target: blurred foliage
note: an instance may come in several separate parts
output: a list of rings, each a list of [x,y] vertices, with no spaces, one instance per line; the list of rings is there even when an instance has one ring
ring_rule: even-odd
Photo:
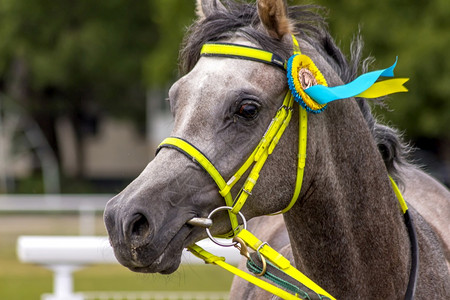
[[[132,3],[118,0],[98,1],[0,0],[0,90],[22,105],[41,128],[56,156],[60,157],[58,140],[56,130],[59,118],[64,117],[70,121],[76,137],[75,145],[78,170],[77,177],[84,177],[84,144],[85,137],[96,133],[98,119],[105,113],[116,117],[132,119],[142,131],[145,126],[145,108],[146,84],[144,83],[143,68],[145,58],[152,49],[157,37],[154,33],[157,27],[150,17],[153,1],[136,1]]]
[[[134,115],[143,109],[142,98],[145,93],[138,91],[143,89],[142,66],[145,55],[151,50],[156,38],[154,34],[155,26],[149,17],[151,11],[151,1],[136,1],[131,5],[126,1],[113,0],[103,1],[60,1],[38,0],[31,1],[21,0],[1,0],[0,5],[0,77],[8,83],[18,79],[13,76],[15,64],[18,60],[23,61],[27,69],[23,79],[27,83],[20,87],[30,90],[31,97],[37,98],[41,93],[47,98],[45,110],[52,110],[56,113],[65,113],[81,102],[85,105],[96,106],[116,115],[130,114]],[[41,109],[29,103],[28,108]],[[49,99],[56,94],[56,99]]]
[[[45,192],[44,184],[43,180],[42,175],[34,174],[22,179],[18,179],[14,184],[14,193],[23,194],[29,193],[34,194],[44,194]]]
[[[177,74],[178,53],[183,36],[187,28],[194,20],[195,0],[188,1],[184,0],[160,0],[156,1],[152,0],[153,8],[151,15],[152,20],[157,26],[155,33],[159,37],[153,51],[149,51],[144,64],[146,81],[149,86],[153,88],[161,87],[165,86],[176,78]]]
[[[165,86],[176,77],[176,65],[179,46],[186,28],[194,19],[195,0],[159,0],[130,2],[117,0],[99,1],[88,1],[1,0],[0,7],[0,78],[7,80],[8,71],[14,58],[22,58],[28,63],[30,88],[37,90],[52,87],[64,91],[64,101],[48,102],[46,109],[70,107],[70,94],[91,98],[100,108],[119,115],[128,115],[131,119],[143,111],[143,87],[158,87]],[[374,68],[390,65],[399,56],[397,75],[410,77],[408,94],[396,96],[389,106],[395,111],[386,116],[396,124],[407,131],[412,136],[450,136],[450,103],[447,99],[450,95],[450,20],[449,16],[450,2],[446,0],[416,1],[397,0],[389,1],[378,1],[375,8],[373,3],[355,0],[334,1],[328,0],[316,0],[317,3],[327,8],[329,12],[329,29],[345,50],[360,26],[366,45],[366,53],[378,58]],[[293,4],[305,2],[297,0],[288,2]]]
[[[63,115],[70,117],[82,144],[83,135],[95,133],[95,121],[103,112],[133,120],[143,131],[145,118],[145,98],[147,89],[163,89],[176,79],[178,50],[187,26],[194,20],[195,0],[158,0],[136,1],[107,0],[100,1],[0,0],[0,88],[21,102],[43,127],[52,146],[58,151],[56,142],[52,142],[52,128],[57,123],[45,121]],[[392,111],[378,110],[385,120],[390,121],[406,132],[409,138],[428,137],[450,139],[450,0],[415,1],[397,0],[384,0],[374,3],[355,0],[332,1],[328,0],[287,0],[291,4],[317,3],[328,9],[329,30],[347,54],[350,42],[360,27],[366,45],[365,54],[378,58],[372,69],[390,66],[398,54],[399,58],[396,76],[412,78],[407,84],[410,91],[406,94],[398,94],[389,98],[388,103]]]
[[[411,78],[407,85],[409,93],[390,96],[387,101],[390,110],[382,109],[375,110],[387,121],[392,123],[407,134],[409,138],[425,137],[450,139],[450,76],[450,2],[446,0],[417,1],[395,0],[383,0],[376,3],[353,0],[336,1],[328,0],[317,0],[313,2],[326,8],[328,15],[329,30],[341,46],[343,51],[349,53],[350,43],[360,29],[365,45],[365,56],[371,55],[377,59],[372,68],[381,68],[391,65],[399,56],[399,62],[395,72],[397,76]],[[154,1],[155,9],[153,19],[158,26],[160,34],[159,40],[155,50],[151,52],[146,61],[146,76],[150,85],[163,85],[174,76],[176,52],[186,25],[194,18],[194,1],[174,0]],[[290,0],[289,4],[306,4],[304,0]]]
[[[337,41],[342,41],[342,45],[348,45],[360,26],[362,35],[365,42],[365,54],[374,56],[377,60],[372,68],[380,68],[390,66],[398,55],[399,61],[396,70],[396,77],[409,77],[410,81],[406,84],[410,93],[393,95],[388,98],[388,106],[393,111],[377,110],[383,115],[385,120],[389,120],[402,130],[411,138],[417,138],[423,136],[435,138],[444,137],[450,140],[450,1],[444,0],[417,1],[395,0],[371,2],[354,0],[333,1],[329,0],[317,0],[318,3],[329,9],[329,29]],[[347,46],[343,46],[343,50],[348,50]]]
[[[61,188],[60,193],[65,194],[92,194],[96,193],[113,194],[118,193],[124,189],[133,179],[133,178],[107,179],[77,178],[68,177],[63,174],[60,178]],[[45,188],[43,174],[35,172],[35,174],[22,178],[15,178],[15,179],[8,193],[21,194],[44,194],[48,192]],[[0,190],[0,194],[5,192]]]

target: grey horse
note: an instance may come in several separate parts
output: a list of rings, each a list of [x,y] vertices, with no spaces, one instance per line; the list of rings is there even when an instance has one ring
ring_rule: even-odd
[[[449,219],[427,223],[424,217],[431,220],[435,214],[425,209],[435,203],[448,212],[448,191],[401,158],[406,151],[394,130],[375,121],[365,100],[352,98],[330,103],[324,112],[309,116],[307,154],[304,180],[298,202],[281,218],[258,220],[253,231],[290,257],[297,267],[337,299],[403,299],[409,278],[411,259],[411,245],[398,203],[389,181],[388,173],[404,187],[405,197],[409,197],[420,249],[419,276],[416,293],[416,299],[450,299],[450,281],[443,246],[448,231],[442,224]],[[261,0],[251,4],[231,1],[199,0],[197,7],[198,20],[191,27],[180,56],[181,68],[184,75],[169,90],[170,105],[174,116],[174,128],[171,135],[185,139],[202,151],[226,179],[232,176],[257,145],[287,92],[286,74],[279,69],[257,62],[232,58],[200,57],[200,49],[206,41],[219,41],[256,47],[276,53],[286,60],[292,53],[291,33],[296,35],[302,52],[313,60],[332,87],[356,78],[360,51],[354,50],[351,64],[346,60],[322,25],[322,19],[308,7],[300,6],[287,8],[283,0]],[[132,183],[106,205],[104,219],[117,260],[132,271],[168,274],[179,268],[182,249],[205,237],[205,230],[187,223],[194,217],[206,217],[214,208],[225,205],[213,180],[194,162],[178,152],[164,147]],[[296,106],[291,123],[261,172],[259,181],[241,212],[249,219],[280,211],[289,204],[294,189],[297,164],[298,126],[298,108]],[[235,281],[231,299],[262,299],[272,297]],[[230,231],[227,213],[214,217],[213,235]],[[237,195],[239,186],[231,191]],[[422,217],[414,207],[424,212]]]

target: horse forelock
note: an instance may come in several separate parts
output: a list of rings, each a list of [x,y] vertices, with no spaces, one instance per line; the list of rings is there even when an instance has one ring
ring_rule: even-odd
[[[188,73],[195,65],[199,59],[201,47],[207,42],[228,39],[239,35],[259,45],[263,49],[277,54],[284,59],[288,59],[292,52],[292,45],[283,42],[268,35],[260,29],[260,23],[256,6],[251,3],[245,3],[227,0],[221,0],[227,9],[226,11],[221,10],[203,19],[196,22],[189,28],[184,40],[179,59],[179,70],[182,75]],[[295,34],[313,46],[327,61],[345,84],[352,81],[360,74],[368,71],[370,64],[375,60],[371,57],[363,58],[363,41],[358,33],[351,44],[350,59],[345,56],[329,33],[322,8],[315,5],[300,5],[288,7],[289,18],[294,21],[295,29]],[[371,111],[371,107],[368,101],[362,98],[357,98],[358,105],[382,156],[383,160],[388,172],[399,184],[403,186],[403,170],[409,166],[407,158],[410,148],[402,141],[401,134],[395,129],[377,122]],[[382,103],[381,99],[370,102]]]

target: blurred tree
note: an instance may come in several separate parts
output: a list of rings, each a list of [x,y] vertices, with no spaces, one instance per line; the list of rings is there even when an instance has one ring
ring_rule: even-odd
[[[186,29],[194,20],[195,8],[195,0],[151,0],[153,7],[151,17],[153,21],[157,26],[158,41],[153,49],[146,58],[145,63],[145,77],[148,85],[154,88],[159,88],[165,86],[176,78],[177,74],[177,66],[179,49]]]
[[[333,1],[329,0],[315,0],[317,4],[324,6],[328,11],[329,29],[337,41],[342,41],[342,49],[348,52],[350,43],[360,27],[365,43],[365,54],[375,56],[377,60],[373,68],[381,68],[392,64],[398,54],[399,62],[396,72],[398,76],[412,78],[407,84],[410,93],[393,95],[388,102],[393,111],[377,110],[386,120],[391,121],[402,130],[405,130],[409,138],[428,137],[450,139],[450,83],[450,24],[448,13],[450,9],[450,2],[446,0],[418,1],[413,2],[402,0],[378,1],[375,8],[373,3],[355,0]],[[159,38],[154,50],[150,52],[145,61],[145,76],[149,86],[163,86],[175,78],[176,57],[184,29],[194,18],[194,1],[172,0],[153,0],[152,20],[157,24]],[[305,0],[289,0],[289,4],[305,4]]]
[[[429,137],[450,140],[450,1],[444,0],[418,1],[395,0],[372,2],[353,0],[334,1],[328,0],[317,0],[318,3],[329,9],[329,27],[335,39],[344,41],[343,45],[348,45],[353,36],[357,33],[359,25],[365,42],[365,54],[375,56],[377,60],[374,67],[380,68],[392,64],[396,56],[399,55],[399,63],[396,72],[397,76],[411,78],[407,85],[409,93],[392,96],[388,99],[389,107],[394,111],[377,110],[386,119],[391,121],[402,130],[404,130],[409,138]]]
[[[152,11],[152,1],[122,1],[118,0],[96,1],[82,0],[78,1],[24,0],[0,0],[0,81],[7,93],[23,105],[42,128],[57,156],[60,157],[55,127],[57,119],[64,116],[70,119],[77,139],[76,148],[78,155],[79,176],[83,176],[83,141],[85,136],[95,132],[97,119],[103,111],[115,116],[132,118],[143,128],[145,117],[145,85],[143,81],[143,62],[156,41],[155,24],[149,17]]]
[[[374,56],[377,60],[373,68],[381,68],[391,65],[397,55],[399,59],[396,75],[400,77],[409,77],[410,81],[405,84],[410,92],[389,96],[386,102],[389,108],[375,107],[375,113],[382,116],[384,120],[404,132],[407,140],[412,140],[413,145],[423,150],[415,153],[413,157],[438,179],[450,186],[450,50],[450,1],[446,0],[415,1],[399,0],[388,0],[373,2],[350,0],[335,1],[327,0],[315,0],[320,4],[329,9],[329,27],[334,37],[348,45],[360,25],[365,44],[365,54]]]
[[[58,148],[55,132],[56,119],[63,115],[69,117],[77,133],[80,173],[83,168],[82,148],[83,138],[87,133],[95,131],[96,120],[102,111],[121,117],[131,118],[143,127],[144,121],[146,88],[163,89],[176,78],[176,66],[179,47],[186,28],[194,18],[195,0],[160,0],[134,1],[106,0],[102,1],[0,0],[0,88],[22,103],[39,123],[57,154]],[[450,141],[450,51],[450,17],[450,0],[417,1],[395,0],[384,0],[376,3],[353,0],[332,1],[328,0],[314,0],[329,10],[329,28],[336,40],[341,41],[345,51],[351,39],[357,33],[359,25],[366,44],[365,52],[378,58],[373,68],[379,68],[390,65],[398,54],[399,64],[396,70],[396,75],[412,78],[407,85],[411,92],[392,96],[388,103],[394,112],[379,112],[401,129],[405,131],[410,139],[425,136]],[[306,3],[302,0],[289,0],[290,3]]]

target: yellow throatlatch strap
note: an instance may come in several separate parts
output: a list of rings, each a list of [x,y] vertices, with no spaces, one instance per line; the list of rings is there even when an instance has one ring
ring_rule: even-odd
[[[395,194],[398,200],[403,213],[404,215],[408,209],[408,208],[407,204],[402,195],[397,185],[391,176],[389,176],[389,178]]]
[[[298,152],[298,165],[297,170],[296,183],[293,196],[288,206],[279,213],[285,213],[290,210],[297,200],[299,196],[301,189],[303,180],[305,164],[306,164],[307,128],[307,111],[302,107],[298,105],[299,111],[299,129]],[[297,40],[294,35],[292,35],[293,47],[293,54],[302,54]]]
[[[258,278],[235,267],[225,262],[225,259],[214,255],[197,245],[192,246],[188,247],[189,251],[199,258],[203,260],[207,263],[215,264],[234,274],[251,283],[267,291],[272,294],[282,298],[283,299],[294,300],[298,300],[299,298],[273,285]]]
[[[203,56],[218,56],[235,58],[239,58],[247,60],[252,60],[265,63],[271,64],[284,69],[284,61],[277,55],[267,51],[260,49],[248,46],[231,44],[225,43],[205,43],[202,48],[200,54]]]
[[[303,180],[304,172],[306,161],[306,156],[307,134],[307,112],[304,108],[299,106],[299,134],[298,149],[299,147],[298,156],[298,163],[297,170],[296,183],[294,193],[290,203],[287,207],[283,209],[280,213],[285,213],[291,209],[298,199],[301,189]]]

